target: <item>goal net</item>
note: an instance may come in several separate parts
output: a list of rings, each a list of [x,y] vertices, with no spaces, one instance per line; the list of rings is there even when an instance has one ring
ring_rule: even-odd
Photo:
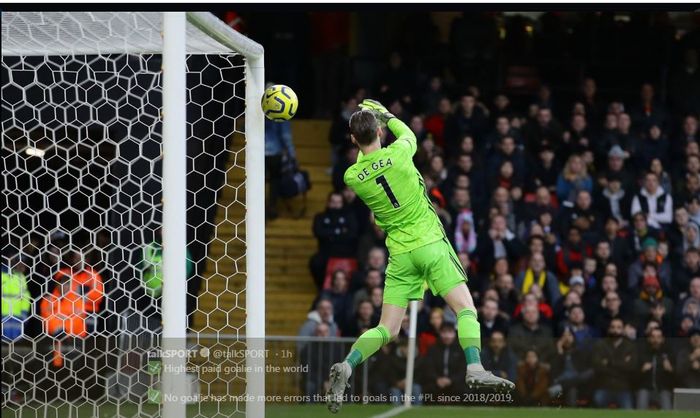
[[[252,348],[264,348],[264,201],[263,116],[258,102],[262,94],[262,48],[207,13],[180,13],[80,12],[2,12],[3,241],[2,346],[2,413],[14,417],[105,416],[185,416],[184,403],[191,403],[186,416],[263,416],[264,357],[244,355]]]

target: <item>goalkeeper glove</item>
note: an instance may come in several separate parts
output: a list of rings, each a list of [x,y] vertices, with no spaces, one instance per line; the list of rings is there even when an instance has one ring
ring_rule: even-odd
[[[396,117],[391,113],[379,102],[375,100],[371,99],[366,99],[358,106],[363,110],[368,110],[374,113],[378,120],[385,124],[391,119]]]

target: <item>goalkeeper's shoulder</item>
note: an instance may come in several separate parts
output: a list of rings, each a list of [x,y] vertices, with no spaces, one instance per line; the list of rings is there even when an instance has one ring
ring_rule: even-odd
[[[356,178],[356,162],[346,169],[343,175],[343,180],[345,184],[351,188]]]

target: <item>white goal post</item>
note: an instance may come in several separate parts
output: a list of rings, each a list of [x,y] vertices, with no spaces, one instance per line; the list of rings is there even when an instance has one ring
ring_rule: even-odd
[[[67,64],[73,59],[89,70],[89,66],[75,56],[101,56],[162,55],[162,260],[162,276],[166,278],[162,286],[162,321],[161,350],[182,354],[162,357],[162,416],[166,418],[185,418],[186,412],[184,400],[188,391],[186,379],[188,324],[186,301],[188,285],[182,261],[188,259],[187,240],[187,204],[188,145],[187,106],[190,93],[187,87],[187,55],[240,55],[244,58],[245,110],[245,219],[245,268],[235,267],[235,273],[245,271],[245,324],[238,328],[244,330],[245,350],[263,350],[265,346],[265,268],[264,117],[260,104],[264,89],[264,52],[262,46],[237,32],[210,13],[200,12],[2,12],[2,46],[3,66],[8,72],[24,66],[24,57],[64,57]],[[265,417],[265,358],[259,354],[245,357],[245,412],[248,417]],[[6,128],[22,131],[23,125],[12,116],[12,122],[6,124],[3,116],[3,152],[23,152],[5,146]],[[20,236],[20,245],[26,247],[32,233],[31,229],[23,235],[13,232],[10,237]],[[20,64],[5,65],[5,57],[18,58]],[[3,97],[3,112],[14,112],[14,105],[6,104]],[[13,229],[14,215],[21,219],[22,213],[12,212],[13,217],[5,220]],[[32,86],[19,86],[26,100],[26,93]],[[36,125],[42,125],[40,117],[36,116]],[[16,170],[18,178],[26,172]],[[53,87],[43,84],[47,92]],[[88,114],[93,115],[98,109],[92,109]],[[239,80],[223,80],[234,84]],[[32,143],[27,132],[27,144]],[[39,214],[31,214],[39,221]]]

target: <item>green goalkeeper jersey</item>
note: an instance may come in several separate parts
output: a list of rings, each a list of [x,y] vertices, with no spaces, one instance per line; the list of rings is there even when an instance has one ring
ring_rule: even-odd
[[[389,146],[365,155],[359,153],[357,162],[347,169],[344,175],[344,180],[374,213],[376,222],[387,234],[386,245],[392,255],[401,254],[442,239],[445,235],[442,225],[428,197],[423,179],[413,163],[413,157],[417,148],[416,137],[407,125],[395,117],[388,121],[387,126],[397,139]]]

